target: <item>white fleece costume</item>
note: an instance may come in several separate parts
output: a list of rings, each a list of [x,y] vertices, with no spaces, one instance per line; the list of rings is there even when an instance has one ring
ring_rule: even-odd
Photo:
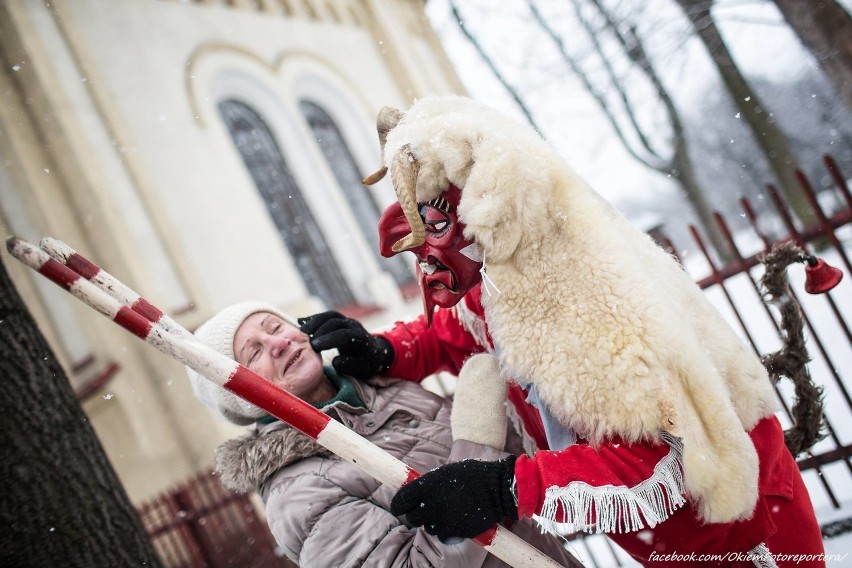
[[[419,100],[388,133],[383,153],[392,172],[399,149],[412,153],[419,167],[416,177],[416,201],[422,203],[438,197],[451,183],[462,190],[458,219],[466,225],[465,234],[481,247],[492,291],[482,295],[485,317],[500,360],[502,376],[533,384],[544,404],[559,421],[594,446],[614,436],[628,442],[658,442],[680,437],[683,448],[682,463],[686,493],[705,522],[722,523],[749,517],[758,498],[758,458],[747,432],[775,411],[774,392],[760,360],[741,342],[678,264],[590,189],[532,129],[471,100],[458,97],[444,97]]]

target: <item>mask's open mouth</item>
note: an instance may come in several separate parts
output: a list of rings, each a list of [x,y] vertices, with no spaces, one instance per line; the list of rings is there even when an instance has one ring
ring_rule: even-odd
[[[453,273],[449,268],[430,255],[426,260],[420,260],[420,268],[422,272],[422,279],[426,287],[436,290],[442,290],[447,289],[452,292],[456,293],[458,286],[456,279]]]

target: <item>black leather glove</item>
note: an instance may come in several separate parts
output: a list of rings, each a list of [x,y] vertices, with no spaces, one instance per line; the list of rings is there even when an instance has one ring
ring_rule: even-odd
[[[389,341],[382,337],[371,335],[358,321],[346,317],[335,311],[329,311],[299,319],[300,330],[311,337],[310,344],[315,351],[319,352],[336,348],[340,354],[332,360],[332,366],[339,372],[361,380],[383,373],[389,369],[394,359],[393,349]]]
[[[470,459],[439,467],[408,483],[399,490],[391,502],[391,513],[397,516],[406,515],[409,522],[415,526],[423,526],[427,532],[436,536],[443,541],[448,541],[455,537],[471,538],[477,536],[497,523],[507,518],[516,520],[518,516],[516,503],[511,491],[514,475],[515,455],[495,462],[481,461]]]

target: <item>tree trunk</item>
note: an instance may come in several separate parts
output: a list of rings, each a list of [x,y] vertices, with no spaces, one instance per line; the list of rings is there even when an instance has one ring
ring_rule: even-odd
[[[715,219],[712,209],[706,200],[705,193],[697,179],[694,167],[688,152],[686,139],[681,126],[681,132],[676,136],[674,141],[675,147],[673,160],[674,170],[671,175],[678,182],[688,199],[703,231],[702,235],[709,240],[710,244],[715,250],[719,259],[724,263],[730,262],[734,255],[734,250],[725,239],[721,229]]]
[[[798,184],[795,174],[798,165],[785,136],[771,118],[768,110],[762,103],[739,70],[710,14],[712,0],[677,0],[691,22],[694,30],[705,46],[736,106],[752,131],[758,144],[761,148],[791,209],[804,224],[814,217]]]
[[[812,54],[848,109],[852,110],[852,16],[835,0],[774,0],[789,26],[793,29],[802,43]]]
[[[125,492],[75,397],[68,380],[10,280],[4,266],[0,261],[0,417],[0,524],[3,528],[0,544],[0,564],[7,566],[66,566],[70,567],[161,566],[136,511]]]

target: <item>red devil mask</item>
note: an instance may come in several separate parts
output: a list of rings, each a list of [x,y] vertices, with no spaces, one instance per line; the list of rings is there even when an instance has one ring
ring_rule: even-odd
[[[457,211],[461,190],[451,185],[441,196],[427,203],[420,204],[419,211],[425,227],[426,237],[423,244],[409,249],[417,258],[417,274],[423,296],[427,322],[431,323],[432,313],[436,305],[446,308],[451,307],[458,303],[466,293],[480,281],[481,258],[473,241],[463,236],[464,225],[458,221]],[[391,247],[401,238],[409,234],[411,229],[398,201],[386,209],[379,222],[380,251],[383,256],[390,257],[396,254]]]

